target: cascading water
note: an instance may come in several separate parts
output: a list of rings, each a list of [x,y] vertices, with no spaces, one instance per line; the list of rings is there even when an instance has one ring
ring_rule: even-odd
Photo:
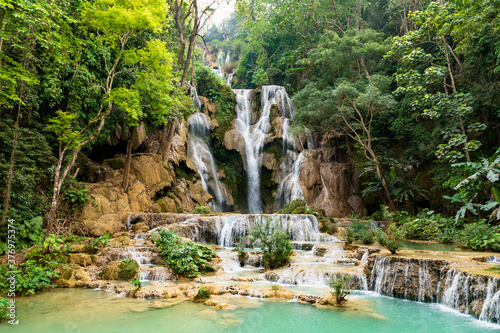
[[[234,76],[236,69],[234,68],[231,74],[228,75],[227,84],[230,88],[232,85]]]
[[[202,113],[198,112],[191,115],[188,119],[189,129],[190,133],[189,137],[188,156],[196,167],[200,176],[202,186],[214,199],[210,205],[213,211],[222,212],[228,209],[229,201],[229,195],[226,189],[220,182],[218,178],[218,171],[213,157],[207,143],[211,127],[211,122],[208,116]]]
[[[335,237],[320,233],[318,226],[318,221],[314,215],[300,215],[234,215],[220,216],[216,221],[217,244],[224,247],[233,247],[235,242],[241,237],[247,236],[255,224],[262,223],[267,219],[271,220],[273,224],[281,226],[289,235],[292,241],[303,242],[332,242],[339,241]]]
[[[198,110],[201,110],[202,105],[198,95],[197,91],[195,87],[191,86],[190,89],[190,93],[193,97],[193,102],[195,106]]]
[[[231,58],[230,53],[230,51],[228,51],[226,56],[224,64],[226,65],[230,63]]]

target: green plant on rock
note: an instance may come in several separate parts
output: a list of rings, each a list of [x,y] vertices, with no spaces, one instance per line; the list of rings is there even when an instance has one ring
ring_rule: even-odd
[[[347,228],[343,229],[341,229],[340,234],[346,244],[351,244],[353,243],[355,239],[354,235],[355,235],[354,231],[352,227],[348,226]]]
[[[67,260],[69,249],[68,245],[64,241],[64,240],[61,236],[57,237],[53,234],[50,234],[48,238],[42,242],[42,244],[34,247],[29,251],[27,255],[28,261],[33,261],[38,265],[44,267],[48,267],[55,264],[65,263]]]
[[[393,223],[389,225],[389,226],[385,232],[380,228],[376,230],[376,238],[378,243],[382,246],[389,250],[394,255],[400,247],[403,236],[403,232]]]
[[[194,298],[194,301],[197,302],[201,302],[206,300],[210,298],[211,297],[211,293],[210,292],[207,288],[202,285],[201,285],[197,293]]]
[[[210,246],[203,244],[191,242],[187,242],[181,243],[182,239],[176,233],[169,230],[162,230],[157,234],[153,234],[153,240],[160,251],[161,256],[174,272],[178,275],[190,278],[194,278],[203,273],[216,270],[211,260],[217,256]]]
[[[98,237],[93,240],[88,244],[85,247],[85,252],[89,253],[90,254],[95,254],[101,249],[105,247],[109,246],[110,238],[110,237],[109,233],[107,233],[103,235]]]
[[[254,225],[250,234],[250,239],[253,244],[258,246],[262,249],[263,253],[262,261],[265,268],[274,269],[282,266],[287,263],[293,252],[293,248],[288,235],[279,225],[274,224],[272,220],[268,218],[264,223],[258,223]]]
[[[198,206],[194,208],[193,213],[194,214],[210,214],[211,212],[210,207],[206,206]]]
[[[137,277],[139,270],[139,265],[135,260],[131,259],[125,259],[119,262],[119,272],[118,277],[123,280],[127,280],[127,281],[135,279]]]
[[[352,276],[333,276],[329,282],[329,286],[335,290],[330,293],[335,297],[335,300],[337,305],[341,305],[347,302],[347,300],[346,296],[350,294],[350,289],[348,285],[348,283],[352,278]]]

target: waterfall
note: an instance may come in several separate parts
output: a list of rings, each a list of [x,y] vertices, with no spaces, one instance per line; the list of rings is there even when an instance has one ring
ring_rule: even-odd
[[[328,287],[330,280],[334,277],[338,278],[347,275],[342,273],[315,271],[309,271],[299,268],[294,267],[277,272],[268,272],[265,276],[267,280],[280,284],[306,286],[315,286]],[[367,282],[364,274],[360,274],[352,275],[348,274],[353,278],[345,282],[350,289],[359,290],[367,290]]]
[[[230,55],[230,51],[228,51],[226,56],[224,64],[226,65],[230,63],[230,59],[231,59]]]
[[[222,84],[227,84],[226,78],[225,77],[225,73],[220,69],[212,69],[212,70],[219,78]]]
[[[221,50],[218,54],[217,59],[217,64],[219,69],[222,69],[224,60],[224,54]]]
[[[338,240],[335,237],[320,233],[318,226],[318,221],[314,215],[271,215],[225,215],[217,217],[216,224],[217,244],[224,247],[233,247],[240,237],[244,237],[248,235],[256,223],[264,223],[267,219],[271,219],[272,223],[281,226],[288,234],[292,241],[301,242],[333,242]]]
[[[203,53],[203,64],[207,63],[206,62],[206,49]]]
[[[196,108],[200,111],[201,111],[201,106],[202,108],[201,102],[198,95],[197,90],[194,86],[191,86],[190,89],[190,93],[193,97],[193,102]]]
[[[227,86],[228,84],[230,88],[231,87],[233,82],[234,75],[236,70],[236,68],[234,68],[231,74],[229,74],[227,81]]]
[[[218,171],[213,157],[207,143],[211,127],[211,122],[208,116],[202,113],[198,112],[191,115],[188,119],[189,129],[190,133],[189,137],[188,156],[196,167],[200,176],[202,186],[214,199],[210,205],[213,211],[222,212],[228,208],[229,198],[227,190],[220,182],[218,178]]]
[[[291,172],[287,175],[284,178],[280,183],[278,189],[280,200],[283,205],[297,199],[304,199],[304,194],[299,182],[300,173],[300,169],[304,158],[303,152],[301,152],[293,163]]]
[[[369,266],[371,266],[369,289],[387,295],[427,302],[437,302],[458,311],[476,316],[481,320],[500,323],[500,278],[474,274],[450,268],[450,263],[444,260],[432,259],[397,258],[382,256],[369,257]]]
[[[260,174],[261,162],[260,154],[269,126],[269,115],[262,111],[261,116],[257,124],[253,125],[252,118],[253,111],[250,100],[250,94],[251,90],[234,90],[237,96],[237,111],[236,128],[241,134],[245,142],[246,166],[248,181],[248,209],[251,214],[262,213],[260,198]]]

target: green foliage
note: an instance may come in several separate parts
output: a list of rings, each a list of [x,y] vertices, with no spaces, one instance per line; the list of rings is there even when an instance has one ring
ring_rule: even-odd
[[[15,290],[16,294],[23,296],[37,293],[46,289],[55,287],[53,281],[60,277],[60,270],[61,264],[66,262],[68,251],[67,245],[63,241],[62,237],[56,237],[51,234],[42,244],[33,248],[26,256],[27,260],[22,264],[17,266],[17,269],[8,268],[5,266],[0,266],[0,293],[7,294],[10,287],[10,282],[7,278],[7,272],[11,271],[15,271]]]
[[[106,233],[105,235],[99,236],[93,240],[85,246],[85,252],[91,254],[95,254],[101,249],[105,247],[109,246],[110,237],[109,233]]]
[[[125,259],[119,262],[119,272],[118,277],[123,280],[133,280],[137,277],[139,268],[139,265],[135,260],[131,259]]]
[[[348,285],[348,283],[352,278],[352,276],[347,276],[341,275],[343,276],[333,276],[329,282],[329,286],[335,290],[330,293],[335,297],[336,303],[337,305],[341,305],[347,302],[347,300],[346,296],[350,294],[350,289]]]
[[[194,208],[193,213],[194,214],[210,214],[211,212],[210,207],[206,206],[198,206]]]
[[[344,240],[346,244],[351,244],[354,242],[355,238],[355,236],[353,228],[348,227],[346,228],[341,230],[340,234]]]
[[[307,204],[304,200],[300,199],[296,199],[289,203],[284,206],[278,213],[283,214],[305,214]]]
[[[465,225],[463,230],[460,233],[460,241],[463,246],[469,248],[473,250],[488,251],[493,251],[500,252],[500,226],[492,226],[484,221],[480,221],[478,222]]]
[[[9,310],[6,308],[9,306],[9,302],[6,298],[0,297],[0,323],[7,319],[9,314]]]
[[[288,235],[282,227],[273,223],[271,219],[266,219],[265,223],[259,223],[255,224],[250,233],[250,239],[253,244],[259,246],[262,250],[263,254],[262,261],[264,267],[271,269],[278,268],[286,264],[293,252],[293,248]]]
[[[201,285],[197,293],[194,298],[194,301],[198,302],[203,301],[204,301],[210,298],[211,295],[209,290],[202,285]]]
[[[153,239],[163,258],[173,271],[178,275],[190,278],[194,278],[202,273],[214,271],[214,266],[210,260],[216,257],[215,253],[210,246],[198,243],[190,242],[181,243],[181,239],[176,233],[169,230],[161,230],[159,233],[154,235]]]
[[[131,281],[131,282],[134,287],[136,287],[136,291],[140,289],[142,286],[142,284],[139,278],[137,278]]]
[[[76,204],[77,205],[82,206],[87,202],[89,198],[88,197],[89,189],[85,187],[86,186],[80,184],[76,184],[76,186],[72,186],[64,192],[63,201],[66,201],[72,204]]]
[[[381,229],[377,229],[376,234],[376,238],[378,243],[382,246],[389,250],[393,254],[395,254],[401,245],[401,241],[403,237],[403,232],[393,223],[389,225],[389,226],[385,232]]]
[[[216,117],[220,124],[216,131],[216,135],[220,142],[222,142],[224,138],[224,134],[232,127],[232,124],[236,116],[235,108],[236,102],[234,95],[230,87],[221,83],[219,78],[208,68],[205,66],[197,66],[195,69],[195,79],[199,95],[210,99],[216,105]]]
[[[343,238],[351,240],[350,241],[351,244],[353,240],[361,240],[365,244],[370,244],[374,242],[375,235],[372,229],[372,222],[363,222],[356,220],[352,223],[346,228],[345,237]]]

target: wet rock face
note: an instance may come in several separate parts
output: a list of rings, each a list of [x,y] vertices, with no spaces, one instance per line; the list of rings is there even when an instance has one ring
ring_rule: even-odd
[[[452,263],[446,260],[438,259],[426,259],[393,257],[374,255],[370,255],[364,271],[368,278],[369,289],[390,296],[428,302],[438,302],[466,314],[470,314],[480,319],[495,322],[500,322],[500,278],[464,272],[453,268]]]

